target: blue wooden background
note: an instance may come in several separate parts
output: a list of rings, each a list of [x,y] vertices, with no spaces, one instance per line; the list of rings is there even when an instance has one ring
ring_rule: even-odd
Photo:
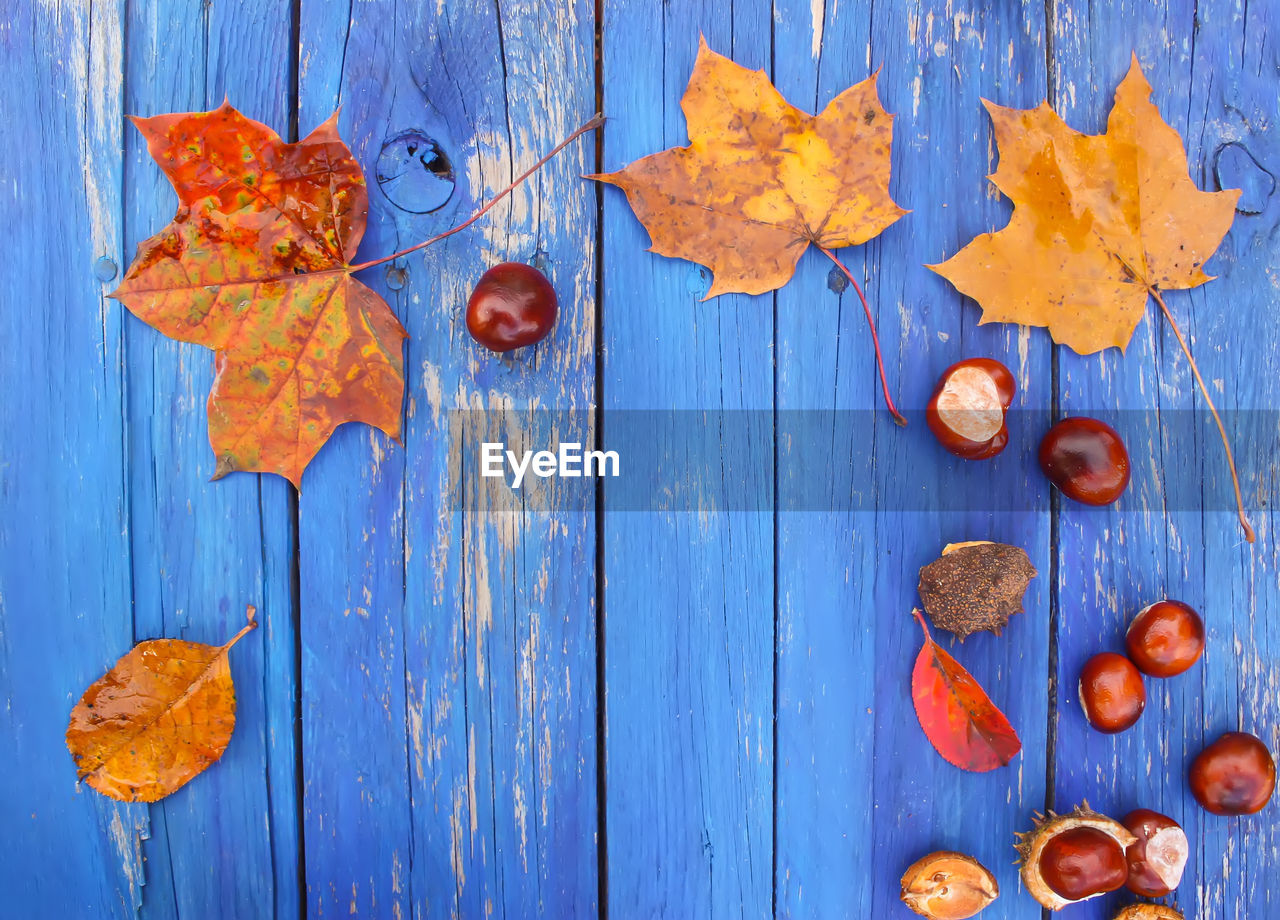
[[[1113,814],[1148,805],[1180,819],[1194,844],[1179,899],[1189,918],[1280,917],[1277,806],[1249,819],[1208,818],[1185,795],[1184,766],[1207,739],[1240,726],[1280,746],[1280,559],[1272,518],[1277,468],[1280,48],[1277,5],[1256,0],[979,1],[442,0],[99,0],[3,1],[0,22],[0,211],[8,236],[0,292],[0,917],[35,917],[909,917],[897,899],[902,868],[933,847],[969,850],[997,873],[1004,894],[984,918],[1037,916],[1015,873],[1010,842],[1036,809],[1088,800]],[[305,134],[341,105],[341,132],[371,176],[385,140],[411,128],[436,140],[455,166],[457,189],[444,209],[414,215],[371,186],[371,225],[361,257],[381,256],[454,224],[599,107],[610,117],[600,145],[578,143],[474,228],[365,280],[383,292],[410,332],[404,446],[358,425],[342,428],[307,473],[300,496],[279,478],[236,475],[212,484],[204,405],[213,367],[208,352],[162,338],[106,297],[139,242],[170,219],[175,197],[123,115],[212,108],[225,98],[290,138]],[[776,295],[699,301],[708,279],[693,265],[656,258],[621,196],[578,177],[684,141],[680,100],[701,34],[742,65],[765,68],[788,99],[813,110],[872,71],[895,123],[893,196],[914,212],[845,259],[867,283],[900,405],[919,411],[941,369],[964,355],[995,355],[1015,370],[1028,416],[996,462],[966,465],[943,454],[921,423],[899,431],[881,411],[863,315],[812,251]],[[1192,176],[1202,187],[1245,187],[1240,214],[1212,266],[1220,280],[1170,298],[1222,407],[1260,432],[1239,458],[1260,541],[1246,546],[1222,497],[1221,451],[1170,331],[1148,316],[1127,351],[1085,358],[1052,348],[1042,330],[976,326],[977,310],[921,264],[940,260],[1009,213],[986,180],[996,157],[980,97],[1027,108],[1048,97],[1074,127],[1100,131],[1132,49],[1143,63],[1163,115],[1186,139]],[[234,651],[239,726],[223,760],[160,804],[123,806],[77,785],[62,733],[78,694],[136,640],[163,635],[220,643],[240,625],[246,601],[257,604],[265,627]],[[975,776],[952,769],[927,747],[910,708],[908,672],[921,640],[909,617],[917,570],[948,541],[986,538],[1024,545],[1041,573],[1005,637],[977,636],[957,652],[1020,729],[1025,751],[1010,768]],[[510,443],[601,438],[627,410],[733,411],[737,424],[708,430],[720,467],[700,509],[636,510],[634,483],[527,507],[508,492],[482,488],[464,448],[499,417]],[[1082,660],[1119,640],[1133,610],[1166,593],[1202,609],[1210,630],[1205,663],[1183,678],[1151,685],[1148,715],[1128,734],[1102,737],[1083,725],[1073,687]],[[1128,429],[1135,481],[1118,508],[1092,512],[1052,500],[1031,451],[1051,412],[1097,413]],[[561,294],[563,314],[548,343],[506,360],[481,351],[463,331],[462,303],[482,269],[505,258],[539,261]],[[815,463],[832,487],[830,509],[784,501],[791,470]],[[654,427],[668,487],[682,478],[675,424]],[[1121,898],[1070,909],[1081,920],[1110,917]],[[847,409],[821,436],[796,419]],[[917,484],[971,500],[914,503]],[[495,416],[533,406],[567,412]],[[756,504],[729,500],[745,483]]]

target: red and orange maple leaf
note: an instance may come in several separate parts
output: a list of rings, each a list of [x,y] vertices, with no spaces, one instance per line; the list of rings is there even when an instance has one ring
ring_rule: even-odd
[[[360,167],[337,133],[336,114],[301,141],[287,144],[273,131],[225,103],[218,110],[133,119],[155,158],[178,194],[178,210],[168,227],[144,242],[114,297],[140,318],[169,337],[210,347],[216,353],[216,377],[208,400],[209,438],[217,459],[214,479],[236,470],[279,473],[298,485],[304,469],[340,423],[359,420],[399,438],[404,387],[403,328],[382,297],[352,277],[351,266],[366,225],[369,199]]]

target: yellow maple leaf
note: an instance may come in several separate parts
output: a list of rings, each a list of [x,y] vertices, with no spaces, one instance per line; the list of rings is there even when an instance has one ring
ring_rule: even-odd
[[[1013,110],[987,102],[1001,159],[991,180],[1015,205],[1005,228],[979,236],[947,262],[930,266],[983,308],[980,323],[1005,322],[1047,327],[1054,341],[1085,355],[1128,344],[1150,297],[1155,299],[1177,337],[1219,431],[1231,473],[1240,524],[1248,543],[1256,539],[1246,514],[1234,459],[1224,426],[1185,339],[1163,297],[1162,290],[1194,288],[1212,279],[1202,269],[1230,228],[1241,190],[1201,191],[1189,177],[1183,141],[1150,100],[1151,89],[1134,54],[1129,71],[1118,87],[1105,134],[1092,136],[1073,131],[1046,102],[1034,110]]]
[[[704,264],[714,275],[707,298],[730,292],[758,294],[779,288],[791,278],[799,258],[810,243],[827,250],[861,244],[877,235],[906,212],[893,201],[888,190],[893,119],[879,103],[874,76],[843,91],[816,117],[789,104],[761,71],[751,71],[710,50],[701,39],[697,60],[681,104],[687,120],[690,144],[646,156],[617,172],[592,177],[621,188],[652,240],[651,251]]]
[[[929,266],[982,306],[981,323],[1004,322],[1047,327],[1054,340],[1084,355],[1112,346],[1125,349],[1153,291],[1196,287],[1211,279],[1202,269],[1229,229],[1240,190],[1202,192],[1189,177],[1182,140],[1150,100],[1151,89],[1135,57],[1117,91],[1105,134],[1093,136],[1073,131],[1046,102],[1034,110],[1015,110],[987,102],[1001,159],[991,180],[1016,206],[1006,228],[979,236],[947,262]]]

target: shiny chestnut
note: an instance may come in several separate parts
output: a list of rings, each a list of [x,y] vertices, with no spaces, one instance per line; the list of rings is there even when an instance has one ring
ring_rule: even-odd
[[[1016,393],[1016,381],[1006,366],[1000,362],[990,358],[970,358],[952,365],[943,372],[926,409],[926,421],[930,429],[945,449],[963,459],[978,460],[994,457],[1004,449],[1008,441],[1006,415]]]
[[[1122,655],[1106,652],[1093,656],[1082,669],[1078,685],[1079,698],[1087,720],[1096,729],[1105,733],[1117,733],[1127,729],[1137,722],[1145,707],[1146,696],[1141,674],[1133,664]]]
[[[1128,868],[1124,850],[1113,837],[1096,828],[1086,826],[1072,829],[1057,835],[1044,846],[1039,861],[1040,875],[1052,891],[1067,901],[1078,901],[1116,890],[1124,885],[1128,876]]]
[[[1126,850],[1136,841],[1134,835],[1119,823],[1082,805],[1068,814],[1058,815],[1051,812],[1037,818],[1032,830],[1017,834],[1021,881],[1038,903],[1052,911],[1057,911],[1073,903],[1102,895],[1123,885],[1127,874]]]
[[[534,267],[523,263],[507,262],[492,267],[482,275],[468,301],[465,319],[469,332],[478,343],[495,352],[504,352],[536,343],[546,337],[555,322],[558,306],[556,295],[548,279]]]
[[[1153,677],[1166,678],[1183,673],[1198,661],[1203,652],[1205,644],[1205,629],[1202,619],[1191,606],[1175,600],[1163,600],[1148,606],[1138,613],[1130,625],[1126,635],[1126,647],[1129,658],[1143,673]]]
[[[1150,898],[1164,897],[1176,889],[1181,880],[1189,854],[1189,841],[1183,829],[1171,818],[1149,809],[1138,809],[1125,816],[1122,823],[1137,839],[1126,850],[1128,869],[1127,889],[1140,896]]]
[[[1039,450],[1039,463],[1046,476],[1066,496],[1081,503],[1100,506],[1114,503],[1125,490],[1130,480],[1130,463],[1127,450],[1118,433],[1108,425],[1096,419],[1084,417],[1068,417],[1053,426],[1042,440]]]
[[[1264,808],[1271,798],[1276,782],[1276,766],[1272,755],[1260,739],[1245,732],[1227,732],[1198,755],[1190,767],[1189,784],[1194,797],[1206,810],[1214,814],[1228,816],[1254,814]]]

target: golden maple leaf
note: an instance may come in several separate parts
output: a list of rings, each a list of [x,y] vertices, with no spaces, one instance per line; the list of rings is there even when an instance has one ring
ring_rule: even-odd
[[[879,103],[874,76],[842,92],[816,117],[789,104],[761,71],[751,71],[714,52],[701,40],[695,66],[681,104],[688,124],[690,144],[641,158],[618,172],[591,177],[620,187],[652,239],[651,252],[701,263],[714,272],[707,298],[730,292],[758,294],[779,288],[791,278],[798,260],[810,242],[826,250],[864,243],[907,213],[891,199],[888,189],[893,120]]]
[[[1153,291],[1196,287],[1211,279],[1202,269],[1231,226],[1240,190],[1210,193],[1199,190],[1188,175],[1186,154],[1178,133],[1162,120],[1135,55],[1129,71],[1117,89],[1105,134],[1094,136],[1074,132],[1046,102],[1034,110],[1015,110],[984,101],[993,122],[1000,160],[991,180],[1016,206],[1006,228],[979,236],[947,262],[929,266],[982,306],[981,323],[1004,322],[1047,327],[1054,341],[1085,355],[1113,346],[1125,349]]]

